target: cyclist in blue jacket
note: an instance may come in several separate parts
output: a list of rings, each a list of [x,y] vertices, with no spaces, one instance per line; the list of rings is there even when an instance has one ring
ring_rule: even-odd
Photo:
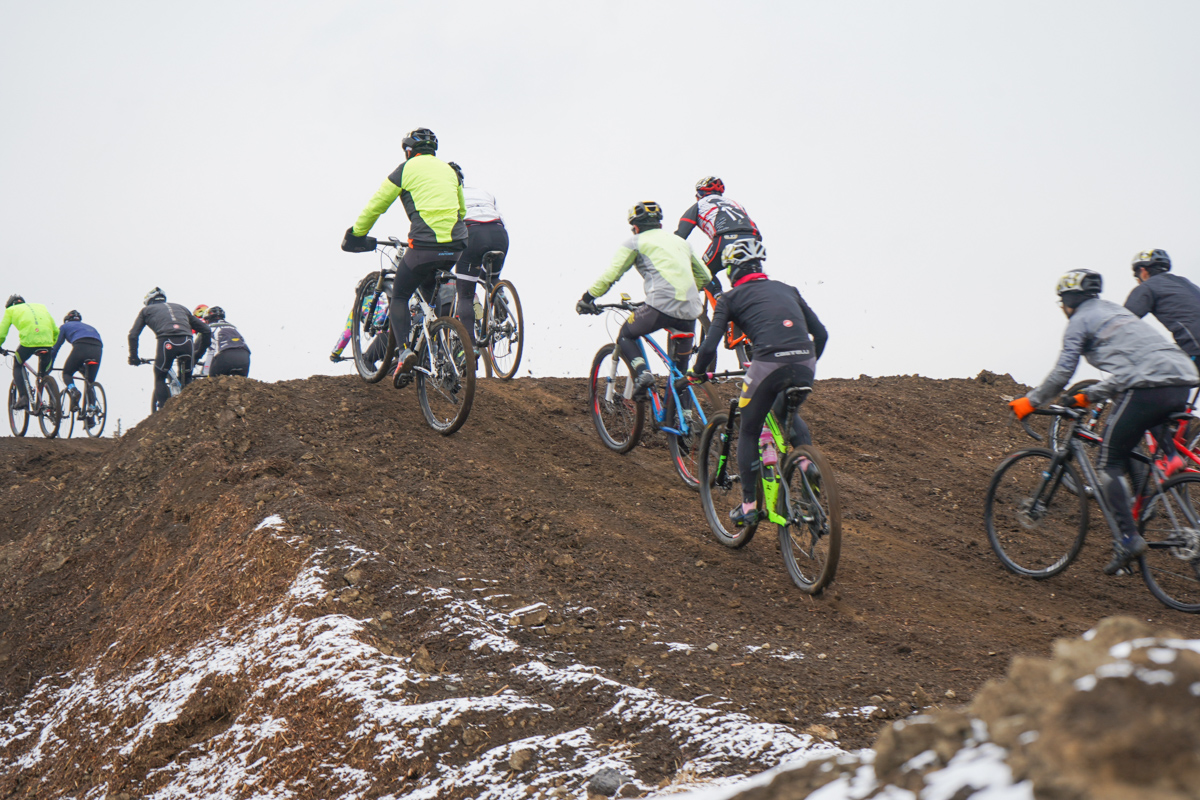
[[[92,383],[96,381],[103,351],[101,336],[95,328],[82,322],[80,311],[72,310],[66,314],[50,356],[50,363],[53,364],[59,350],[65,342],[70,342],[72,348],[62,367],[62,374],[64,385],[71,398],[71,411],[77,411],[81,394],[74,382],[75,372],[81,372],[87,381]],[[85,400],[88,405],[95,403],[94,391],[89,388],[89,395]]]

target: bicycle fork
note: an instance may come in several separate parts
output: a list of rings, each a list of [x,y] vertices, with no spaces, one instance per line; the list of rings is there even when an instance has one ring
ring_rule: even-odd
[[[605,377],[606,384],[605,389],[604,398],[607,403],[612,403],[617,394],[616,389],[617,374],[620,363],[620,349],[614,348],[613,355],[610,361],[608,373]],[[626,382],[625,388],[619,395],[626,400],[632,400],[634,388],[633,381],[630,377]]]

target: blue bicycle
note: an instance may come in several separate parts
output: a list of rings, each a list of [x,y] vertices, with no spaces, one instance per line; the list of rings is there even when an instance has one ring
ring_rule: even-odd
[[[643,432],[648,403],[653,411],[650,417],[652,427],[664,432],[675,469],[686,484],[694,488],[699,486],[698,440],[707,423],[707,418],[693,388],[674,363],[675,339],[669,337],[666,351],[648,335],[640,337],[638,344],[643,359],[649,364],[647,346],[666,366],[670,379],[639,395],[635,391],[633,369],[614,342],[605,345],[595,354],[589,374],[589,398],[590,412],[601,439],[608,448],[618,453],[627,453],[637,445]],[[621,294],[621,303],[597,305],[598,309],[608,309],[610,321],[624,323],[624,315],[611,312],[632,312],[643,304],[630,302],[629,295]]]

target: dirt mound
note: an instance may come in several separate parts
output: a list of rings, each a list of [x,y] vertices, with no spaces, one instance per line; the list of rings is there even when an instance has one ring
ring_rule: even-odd
[[[1000,454],[1029,441],[1008,419],[1001,397],[1020,391],[1010,378],[985,373],[976,379],[938,381],[906,376],[822,381],[804,410],[842,485],[846,537],[837,582],[822,598],[808,598],[789,583],[772,536],[761,533],[744,551],[727,551],[708,534],[697,496],[673,474],[662,441],[654,436],[626,457],[603,449],[588,418],[581,379],[481,381],[473,417],[451,438],[426,428],[412,392],[323,377],[268,385],[236,378],[202,381],[116,442],[0,441],[0,649],[0,796],[138,796],[169,788],[227,795],[509,797],[578,793],[604,767],[625,775],[624,793],[748,774],[791,758],[870,744],[882,723],[932,705],[957,705],[1021,655],[1046,655],[1054,637],[1081,634],[1103,616],[1125,612],[1197,635],[1196,621],[1164,610],[1136,580],[1103,578],[1106,533],[1097,528],[1076,565],[1060,578],[1037,584],[1005,573],[987,547],[980,518],[983,490]]]

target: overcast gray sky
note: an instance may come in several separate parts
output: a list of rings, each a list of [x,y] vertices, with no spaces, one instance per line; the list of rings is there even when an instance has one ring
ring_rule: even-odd
[[[253,375],[265,381],[349,371],[326,360],[347,314],[357,278],[376,267],[376,256],[341,253],[340,237],[402,155],[399,139],[414,126],[431,126],[441,141],[440,155],[463,165],[469,182],[496,194],[513,240],[506,273],[521,291],[531,335],[521,375],[582,375],[606,336],[602,322],[576,317],[572,307],[628,234],[624,212],[635,200],[657,199],[672,221],[690,205],[696,178],[718,174],[761,227],[773,276],[797,285],[832,333],[818,377],[920,373],[932,377],[969,377],[986,368],[1035,383],[1051,367],[1065,324],[1052,289],[1063,270],[1087,266],[1105,274],[1108,299],[1122,301],[1132,287],[1128,260],[1143,247],[1165,247],[1180,273],[1200,281],[1200,4],[1188,2],[603,2],[392,2],[4,2],[0,39],[0,292],[47,304],[58,317],[75,307],[106,336],[102,379],[126,428],[148,411],[151,374],[126,366],[125,336],[146,291],[159,284],[173,301],[222,305],[253,346]],[[409,226],[398,203],[373,231],[404,236]],[[641,297],[641,282],[633,272],[616,288]],[[708,242],[696,231],[690,242],[701,253]]]

